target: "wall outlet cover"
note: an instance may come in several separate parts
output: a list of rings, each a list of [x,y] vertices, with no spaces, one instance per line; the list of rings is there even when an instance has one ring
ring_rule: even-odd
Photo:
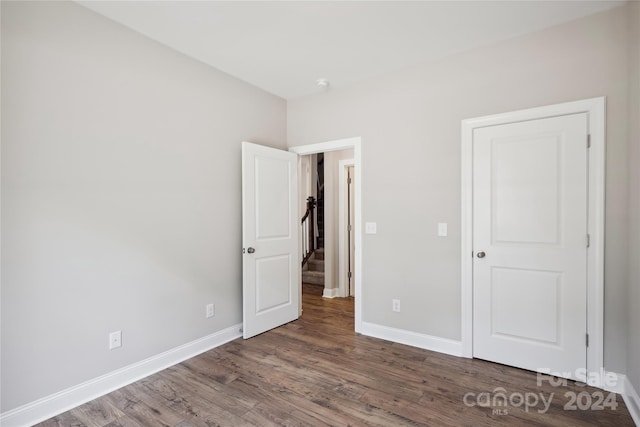
[[[116,348],[118,348],[122,346],[122,338],[121,331],[114,331],[109,334],[109,349],[112,350]]]

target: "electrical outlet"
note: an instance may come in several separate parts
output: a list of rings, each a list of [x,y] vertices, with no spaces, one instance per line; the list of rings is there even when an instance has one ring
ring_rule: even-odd
[[[109,349],[112,350],[116,348],[118,348],[122,346],[122,336],[121,331],[114,331],[116,332],[111,332],[109,335]]]
[[[395,312],[400,312],[400,300],[398,299],[393,299],[392,302],[392,311]]]
[[[445,237],[448,235],[448,224],[446,223],[438,223],[438,236]]]
[[[215,315],[215,305],[213,304],[207,304],[206,307],[206,318],[214,317]]]

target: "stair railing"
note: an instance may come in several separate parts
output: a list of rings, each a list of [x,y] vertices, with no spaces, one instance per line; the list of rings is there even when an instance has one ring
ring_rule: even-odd
[[[307,209],[301,220],[302,255],[303,254],[302,266],[304,266],[312,255],[315,249],[315,234],[314,211],[316,204],[315,198],[311,196],[307,198]]]

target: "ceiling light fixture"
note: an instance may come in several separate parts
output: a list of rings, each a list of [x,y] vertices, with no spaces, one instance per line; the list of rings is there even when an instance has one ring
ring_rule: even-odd
[[[317,86],[323,89],[327,89],[330,85],[330,83],[328,79],[324,78],[318,78],[316,81]]]

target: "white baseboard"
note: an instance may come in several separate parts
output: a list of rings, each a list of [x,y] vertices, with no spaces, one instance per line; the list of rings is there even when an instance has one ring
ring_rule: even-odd
[[[326,298],[335,298],[340,296],[340,291],[338,288],[334,288],[328,289],[329,288],[324,288],[323,293],[323,297]]]
[[[626,375],[605,370],[601,370],[602,373],[599,384],[589,384],[602,389],[609,392],[613,392],[622,395],[624,394]]]
[[[238,324],[210,335],[172,349],[96,378],[45,397],[0,414],[0,427],[22,427],[32,425],[48,419],[115,390],[209,350],[242,336],[240,332],[242,325]]]
[[[614,373],[606,370],[605,375],[608,376],[612,376],[618,380],[613,384],[605,382],[602,387],[605,391],[617,393],[621,395],[634,422],[638,426],[640,426],[640,397],[627,376],[623,374]]]
[[[630,381],[627,376],[624,376],[624,388],[622,394],[625,403],[636,425],[636,426],[640,426],[640,396]]]
[[[361,334],[390,341],[408,345],[424,349],[461,357],[462,355],[462,342],[418,333],[389,327],[366,322],[362,322]]]

